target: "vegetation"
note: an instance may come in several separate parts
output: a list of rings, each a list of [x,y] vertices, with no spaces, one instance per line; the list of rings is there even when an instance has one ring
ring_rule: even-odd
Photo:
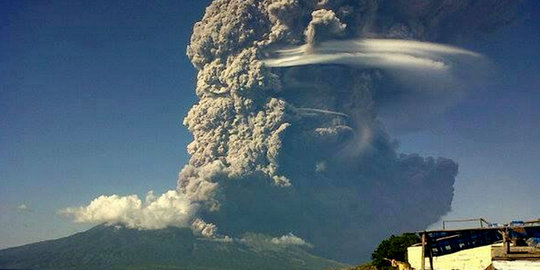
[[[389,238],[381,242],[372,254],[372,265],[381,270],[393,269],[390,264],[386,259],[394,259],[402,262],[406,261],[406,257],[407,247],[417,243],[422,242],[419,236],[413,233],[406,233],[399,236],[395,236],[393,235]]]
[[[360,265],[350,268],[342,269],[343,270],[377,270],[377,268],[373,265],[370,263],[366,264]]]
[[[406,233],[399,236],[395,236],[393,235],[389,238],[382,241],[372,254],[372,262],[351,268],[341,269],[344,270],[391,270],[395,269],[391,267],[390,262],[386,259],[393,259],[404,262],[406,261],[406,257],[407,249],[410,246],[422,242],[419,236],[413,233]]]

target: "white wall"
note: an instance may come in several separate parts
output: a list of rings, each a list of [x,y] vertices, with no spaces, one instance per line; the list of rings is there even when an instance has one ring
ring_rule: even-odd
[[[434,257],[433,260],[434,269],[439,270],[485,270],[492,262],[491,245],[471,249],[463,250],[452,254]],[[416,247],[408,247],[408,261],[414,269],[421,269],[421,246]],[[425,258],[425,265],[426,269],[430,269],[429,258]]]

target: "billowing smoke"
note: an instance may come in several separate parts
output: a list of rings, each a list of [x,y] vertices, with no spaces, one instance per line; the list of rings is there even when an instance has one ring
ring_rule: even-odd
[[[196,94],[200,100],[189,112],[183,123],[195,137],[188,147],[191,158],[179,174],[178,189],[162,198],[142,201],[131,197],[100,197],[88,206],[64,211],[82,222],[118,222],[141,228],[158,228],[160,224],[191,227],[205,236],[220,234],[238,237],[249,232],[283,237],[272,238],[270,242],[304,245],[309,242],[317,254],[350,263],[365,260],[378,241],[392,233],[422,229],[450,210],[458,166],[453,160],[398,153],[398,142],[390,137],[377,115],[377,108],[397,100],[385,87],[390,79],[385,69],[420,69],[452,71],[446,57],[456,55],[478,56],[462,49],[417,41],[447,42],[494,29],[511,21],[516,0],[508,0],[333,0],[216,0],[207,9],[203,19],[196,24],[187,53],[198,72]],[[118,213],[98,210],[109,209],[111,204],[121,208]],[[173,215],[158,214],[164,209]],[[161,199],[168,205],[162,208]]]
[[[418,41],[447,41],[494,28],[511,20],[513,1],[370,1],[259,0],[213,1],[202,20],[195,25],[188,55],[199,72],[196,93],[200,100],[190,111],[184,122],[195,138],[188,148],[192,158],[179,177],[179,190],[196,198],[208,183],[216,184],[211,205],[199,212],[202,219],[217,225],[221,232],[232,235],[253,232],[281,235],[291,232],[313,244],[316,251],[332,258],[350,261],[363,259],[380,239],[393,232],[418,230],[425,227],[450,210],[457,164],[449,159],[424,157],[413,154],[405,155],[397,152],[398,143],[389,136],[376,114],[378,106],[383,106],[389,99],[378,94],[386,69],[396,68],[453,71],[446,58],[455,56],[480,57],[474,53],[462,49]],[[216,178],[201,177],[198,172],[209,166],[215,167],[218,161],[223,172]],[[456,22],[463,31],[449,26]]]
[[[64,215],[72,216],[75,222],[82,223],[108,223],[112,225],[120,223],[125,225],[129,228],[160,229],[170,226],[175,226],[184,227],[188,226],[190,221],[189,217],[194,215],[193,209],[190,205],[190,201],[182,197],[177,191],[169,191],[157,198],[153,192],[149,192],[143,202],[137,195],[121,196],[116,195],[108,196],[101,196],[95,199],[87,207],[72,207],[61,210],[60,213]]]

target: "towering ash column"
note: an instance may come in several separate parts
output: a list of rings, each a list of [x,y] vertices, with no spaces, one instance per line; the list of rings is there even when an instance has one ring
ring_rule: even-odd
[[[179,175],[178,189],[191,203],[200,206],[195,224],[206,236],[215,233],[217,227],[222,235],[238,236],[246,232],[258,232],[276,235],[292,233],[312,243],[316,252],[331,258],[352,262],[366,258],[378,241],[389,234],[424,228],[449,211],[453,195],[453,184],[458,171],[457,163],[449,159],[397,153],[398,143],[389,136],[377,116],[377,108],[389,102],[398,102],[391,93],[408,94],[384,88],[386,67],[418,68],[420,63],[433,63],[430,70],[450,67],[433,52],[433,44],[384,41],[388,49],[382,53],[373,39],[399,39],[446,42],[482,31],[490,30],[511,20],[514,0],[399,0],[391,1],[369,0],[216,0],[207,9],[203,19],[196,24],[187,53],[198,72],[196,94],[200,100],[188,113],[183,124],[193,133],[194,141],[187,146],[191,159]],[[301,54],[294,54],[295,64],[271,65],[265,60],[279,57],[280,50],[302,46]],[[332,56],[332,41],[342,45],[339,57]],[[351,53],[351,45],[356,59],[352,64],[344,60],[343,53]],[[346,40],[370,38],[370,42],[350,44]],[[439,52],[445,54],[456,48],[441,47]]]

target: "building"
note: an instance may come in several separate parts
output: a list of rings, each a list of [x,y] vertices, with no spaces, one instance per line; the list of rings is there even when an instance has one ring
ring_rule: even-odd
[[[540,270],[540,226],[536,225],[539,221],[531,222],[515,222],[505,225],[495,225],[490,224],[486,227],[456,230],[441,230],[420,232],[423,243],[408,247],[408,261],[414,269],[455,270],[484,270],[488,269],[507,270],[524,270],[535,269]]]

